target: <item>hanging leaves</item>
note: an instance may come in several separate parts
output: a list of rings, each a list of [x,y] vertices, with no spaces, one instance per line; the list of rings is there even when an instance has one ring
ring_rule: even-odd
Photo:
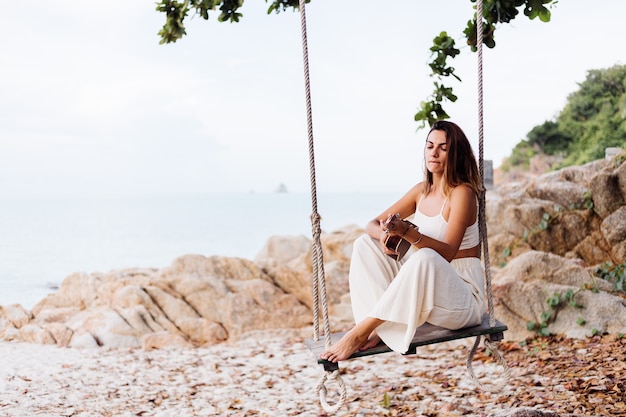
[[[209,20],[209,12],[218,10],[221,12],[216,19],[220,22],[238,22],[243,15],[239,10],[243,5],[243,0],[187,0],[183,1],[171,0],[161,0],[157,5],[156,10],[160,12],[165,13],[166,21],[163,27],[157,34],[161,37],[160,44],[173,43],[182,38],[186,33],[184,23],[185,19],[190,11],[206,20]],[[299,9],[299,0],[273,0],[268,9],[268,14],[273,12],[279,13],[290,8],[295,9]],[[311,0],[306,0],[307,4]]]
[[[543,22],[549,22],[552,13],[545,5],[555,4],[558,0],[484,0],[482,17],[483,23],[483,44],[489,48],[494,48],[496,44],[494,36],[497,23],[509,23],[519,15],[519,9],[523,7],[524,15],[531,19],[538,17]],[[431,76],[437,78],[441,82],[447,77],[451,76],[461,81],[459,77],[454,73],[454,68],[448,65],[448,58],[454,59],[459,53],[459,49],[454,48],[454,39],[450,38],[446,32],[442,32],[439,36],[435,37],[431,49],[432,60],[429,64],[432,71]],[[447,100],[454,102],[456,98],[451,87],[446,87],[439,83],[435,83],[436,88],[428,100],[420,103],[420,109],[415,115],[415,120],[421,123],[420,128],[431,126],[435,121],[449,118],[448,113],[443,109],[443,105]],[[463,32],[467,42],[473,52],[477,52],[477,18],[476,13],[473,19],[467,22],[467,26]],[[441,91],[447,91],[443,96]],[[475,4],[477,0],[470,0]],[[453,101],[450,97],[454,97]]]
[[[444,31],[433,39],[433,45],[430,49],[432,58],[429,66],[432,72],[431,76],[437,79],[433,93],[428,99],[420,103],[420,108],[413,118],[420,123],[420,128],[431,126],[436,121],[450,118],[444,107],[444,103],[457,101],[452,87],[444,86],[443,81],[448,77],[452,77],[459,81],[462,81],[448,61],[456,57],[461,51],[455,47],[455,40]],[[238,22],[243,15],[239,10],[243,4],[243,0],[161,0],[157,5],[156,10],[165,14],[166,21],[163,27],[158,33],[161,38],[160,43],[174,43],[186,34],[184,22],[190,11],[208,21],[210,11],[219,10],[218,22]],[[519,15],[522,8],[525,16],[532,20],[538,17],[541,22],[549,22],[551,17],[550,7],[558,2],[556,0],[484,0],[482,17],[483,23],[483,44],[489,48],[494,48],[496,44],[494,34],[498,23],[509,23]],[[267,13],[279,13],[288,9],[298,10],[300,0],[265,0],[269,5]],[[477,51],[477,18],[476,13],[468,23],[462,34],[473,52]],[[478,0],[470,0],[473,4]]]

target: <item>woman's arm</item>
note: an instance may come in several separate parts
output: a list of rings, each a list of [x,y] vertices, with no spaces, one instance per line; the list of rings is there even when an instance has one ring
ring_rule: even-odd
[[[407,228],[402,226],[392,228],[389,232],[391,234],[400,235],[418,248],[423,248],[427,247],[436,251],[450,262],[457,254],[467,228],[475,222],[477,217],[477,207],[475,195],[471,188],[465,185],[461,185],[454,188],[449,199],[448,219],[447,220],[448,226],[443,242],[423,235],[418,231],[411,228]],[[385,231],[381,231],[384,236]]]
[[[373,238],[379,240],[385,253],[394,253],[385,247],[384,242],[387,235],[382,225],[388,218],[390,214],[392,215],[398,213],[402,219],[414,214],[416,209],[417,199],[422,191],[423,183],[419,183],[414,186],[397,201],[386,210],[368,223],[365,228],[366,233]]]

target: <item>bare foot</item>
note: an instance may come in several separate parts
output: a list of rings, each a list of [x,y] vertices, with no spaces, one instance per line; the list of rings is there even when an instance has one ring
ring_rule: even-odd
[[[367,342],[368,340],[356,331],[356,328],[353,328],[345,334],[337,343],[331,346],[324,352],[320,354],[320,358],[333,362],[338,362],[347,359]]]
[[[377,346],[381,343],[381,339],[374,330],[370,335],[366,343],[363,344],[358,350],[363,351]]]
[[[320,354],[320,358],[333,362],[338,362],[347,359],[370,340],[370,336],[379,325],[383,323],[383,320],[371,317],[367,317],[346,333],[339,341],[324,352]]]

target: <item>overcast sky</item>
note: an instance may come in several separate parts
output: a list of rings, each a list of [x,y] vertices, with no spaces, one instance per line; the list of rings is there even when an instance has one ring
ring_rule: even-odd
[[[188,20],[186,37],[174,44],[160,45],[157,33],[165,21],[152,0],[90,2],[74,0],[15,2],[0,0],[5,9],[0,47],[0,191],[1,195],[76,194],[105,195],[149,193],[271,192],[282,182],[293,192],[308,192],[310,187],[299,15],[291,11],[269,16],[263,0],[246,0],[240,24],[218,23],[215,12],[208,22],[198,18]],[[464,44],[461,33],[473,12],[470,0],[395,1],[386,6],[379,0],[314,0],[307,6],[318,192],[403,191],[421,179],[424,135],[413,118],[421,102],[434,90],[427,65],[433,38],[444,30],[455,38],[463,53],[452,62],[463,83],[449,81],[460,100],[446,106],[452,118],[464,128],[477,150],[476,57]],[[553,9],[552,22],[530,21],[523,16],[497,30],[495,50],[485,49],[485,157],[497,165],[532,128],[555,116],[589,71],[626,63],[626,2],[619,0],[561,0]]]

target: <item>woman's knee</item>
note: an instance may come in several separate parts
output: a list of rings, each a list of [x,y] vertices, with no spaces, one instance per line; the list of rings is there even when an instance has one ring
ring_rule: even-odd
[[[439,253],[434,250],[430,248],[421,248],[416,251],[407,259],[407,263],[411,263],[428,264],[435,262],[439,262],[442,260],[446,261]]]
[[[375,251],[380,249],[378,246],[378,242],[370,236],[366,234],[364,234],[359,237],[353,242],[353,253],[363,253]]]

